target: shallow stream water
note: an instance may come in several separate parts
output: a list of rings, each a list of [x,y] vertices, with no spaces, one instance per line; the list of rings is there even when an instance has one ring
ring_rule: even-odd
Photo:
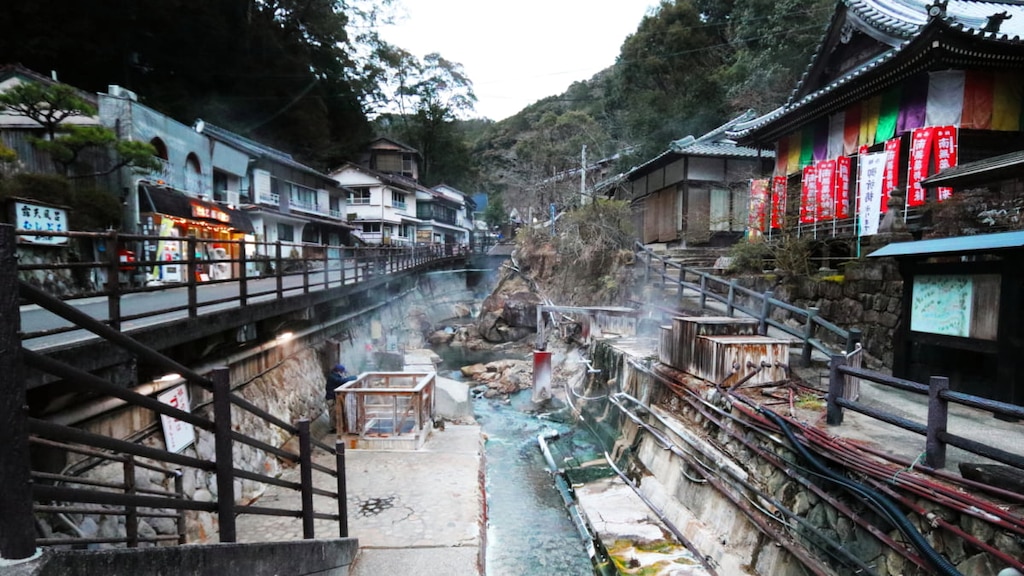
[[[485,399],[475,400],[475,415],[487,437],[485,444],[485,475],[487,510],[487,523],[485,569],[486,576],[556,575],[561,576],[592,576],[594,572],[584,544],[568,514],[538,446],[537,437],[544,432],[557,431],[561,438],[551,442],[552,453],[559,464],[567,458],[581,460],[593,458],[598,453],[593,439],[587,432],[531,414],[530,391],[523,391],[513,396],[510,403]]]

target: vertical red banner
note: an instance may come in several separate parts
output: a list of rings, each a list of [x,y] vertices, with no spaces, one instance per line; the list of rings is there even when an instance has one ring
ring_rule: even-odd
[[[816,163],[817,177],[816,212],[818,221],[831,220],[835,217],[835,176],[836,160],[824,160]]]
[[[934,127],[925,127],[913,130],[911,138],[907,184],[907,206],[922,206],[926,200],[926,192],[919,182],[927,176],[934,133]]]
[[[891,190],[899,186],[898,178],[898,174],[900,143],[900,138],[897,137],[886,141],[885,146],[886,159],[883,173],[881,203],[881,213],[887,212],[887,204]]]
[[[835,217],[839,219],[844,219],[852,216],[852,212],[850,209],[850,181],[851,159],[847,156],[841,156],[835,160],[836,165],[835,174]]]
[[[934,141],[936,157],[936,173],[957,164],[957,128],[953,126],[934,127]],[[953,189],[949,187],[941,187],[937,188],[937,201],[942,201],[952,196]]]
[[[777,176],[773,178],[772,197],[771,220],[771,228],[776,229],[780,229],[784,228],[787,190],[787,176]]]
[[[815,223],[816,211],[817,175],[816,168],[812,165],[808,165],[803,168],[801,188],[800,223]]]
[[[766,223],[769,186],[769,179],[755,179],[750,181],[750,196],[748,218],[749,227],[764,233],[767,229]]]

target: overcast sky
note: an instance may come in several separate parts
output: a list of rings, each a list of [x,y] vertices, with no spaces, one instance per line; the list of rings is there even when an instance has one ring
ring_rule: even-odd
[[[476,115],[496,120],[504,119],[542,98],[562,93],[573,82],[587,79],[613,64],[626,37],[634,32],[649,8],[657,5],[657,0],[620,0],[597,2],[586,0],[400,0],[403,7],[398,10],[406,16],[396,25],[380,30],[384,39],[420,57],[436,51],[445,59],[460,63],[473,83],[477,98]]]

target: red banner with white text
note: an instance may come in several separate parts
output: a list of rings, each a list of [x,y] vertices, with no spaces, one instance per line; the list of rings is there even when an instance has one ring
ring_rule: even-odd
[[[767,230],[766,221],[769,190],[769,179],[754,179],[750,181],[750,193],[748,217],[748,224],[750,229],[765,233]]]
[[[957,166],[957,128],[954,126],[935,127],[934,134],[936,173],[952,166]],[[949,198],[953,194],[953,189],[949,187],[941,187],[937,188],[937,201],[942,201]]]
[[[835,177],[836,160],[823,160],[814,165],[817,172],[816,209],[817,221],[823,221],[834,219],[835,195]]]
[[[780,229],[784,228],[787,190],[787,176],[776,176],[773,180],[771,216],[771,228],[776,229]]]
[[[925,127],[912,130],[909,159],[907,185],[907,206],[919,206],[926,203],[926,192],[919,182],[928,175],[928,173],[935,127]]]
[[[899,162],[900,138],[893,138],[885,142],[886,161],[883,175],[881,201],[881,213],[887,212],[887,204],[891,190],[899,186],[898,170]]]
[[[800,223],[814,223],[816,216],[817,171],[813,164],[803,167],[801,189],[801,199],[799,217]]]
[[[836,159],[835,178],[835,217],[839,219],[843,219],[851,217],[852,213],[850,209],[850,180],[851,158],[847,156],[841,156]]]

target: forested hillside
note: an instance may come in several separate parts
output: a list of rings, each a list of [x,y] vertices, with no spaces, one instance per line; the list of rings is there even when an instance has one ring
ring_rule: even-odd
[[[572,85],[565,93],[541,100],[508,119],[494,124],[474,142],[475,155],[479,158],[479,188],[504,195],[507,206],[544,208],[551,201],[557,202],[579,190],[578,181],[552,182],[552,176],[578,168],[584,143],[590,160],[619,155],[612,170],[621,172],[666,150],[672,140],[704,133],[750,108],[762,114],[782,105],[806,68],[834,7],[833,0],[664,0],[657,12],[643,19],[636,32],[625,40],[615,63],[592,79]]]
[[[584,145],[588,161],[617,155],[617,172],[664,151],[672,140],[703,133],[748,108],[764,113],[783,103],[806,66],[833,9],[835,0],[664,0],[625,41],[609,68],[500,122],[473,119],[473,85],[459,64],[434,53],[421,60],[398,47],[383,43],[374,30],[386,17],[393,0],[167,0],[160,2],[92,0],[32,0],[5,6],[0,23],[0,63],[18,63],[86,90],[103,91],[112,83],[135,90],[145,103],[190,125],[198,117],[295,154],[299,159],[323,170],[354,158],[372,135],[387,135],[415,147],[424,154],[423,180],[428,186],[444,182],[465,191],[504,195],[508,206],[545,208],[579,185],[557,177],[579,166]]]

